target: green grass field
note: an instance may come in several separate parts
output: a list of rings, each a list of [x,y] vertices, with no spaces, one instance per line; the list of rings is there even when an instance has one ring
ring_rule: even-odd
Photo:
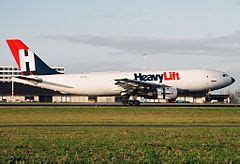
[[[220,109],[174,108],[7,108],[0,108],[0,159],[3,161],[47,162],[56,161],[60,162],[67,161],[101,161],[120,162],[125,161],[134,162],[138,161],[142,162],[171,161],[222,161],[226,162],[235,161],[240,161],[240,127],[230,128],[212,128],[208,127],[188,128],[175,128],[143,127],[138,125],[236,125],[240,125],[240,108]],[[96,125],[98,126],[86,127],[80,125]],[[40,125],[57,125],[55,126],[38,126]],[[136,125],[135,127],[127,127],[127,125]],[[100,125],[114,125],[105,127]],[[20,125],[33,125],[31,126],[18,126]]]
[[[220,109],[214,109],[180,108],[124,108],[97,108],[91,107],[93,108],[9,108],[0,108],[0,125],[22,125],[26,124],[31,125],[55,125],[53,124],[62,125],[70,125],[93,124],[117,124],[134,125],[138,124],[151,125],[174,124],[236,124],[240,124],[240,108]]]

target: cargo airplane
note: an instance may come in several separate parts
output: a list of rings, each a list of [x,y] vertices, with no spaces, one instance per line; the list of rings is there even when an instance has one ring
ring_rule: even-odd
[[[77,74],[62,74],[51,68],[44,62],[20,40],[16,39],[8,39],[7,43],[14,57],[17,64],[21,71],[21,75],[12,79],[15,82],[57,91],[63,94],[81,95],[110,96],[119,95],[123,97],[123,103],[130,105],[140,105],[140,101],[136,97],[143,97],[149,99],[164,99],[167,101],[174,101],[178,96],[185,95],[201,96],[206,95],[210,91],[216,90],[231,85],[235,80],[224,72],[206,69],[183,70],[159,71],[145,71],[123,72],[96,72]]]

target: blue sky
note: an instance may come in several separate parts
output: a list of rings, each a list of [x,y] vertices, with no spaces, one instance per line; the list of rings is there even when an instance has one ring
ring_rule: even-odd
[[[0,41],[1,47],[0,52],[1,56],[0,65],[11,65],[11,56],[5,42],[5,38],[20,38],[37,54],[51,65],[58,65],[66,67],[66,73],[74,73],[90,71],[111,71],[118,70],[122,71],[135,70],[141,70],[143,66],[143,54],[149,54],[146,58],[146,69],[150,70],[169,69],[179,69],[208,68],[221,70],[226,72],[240,80],[240,68],[239,64],[240,60],[240,0],[160,0],[123,0],[119,1],[109,0],[44,0],[39,1],[21,0],[0,0]],[[234,84],[237,88],[239,83]]]

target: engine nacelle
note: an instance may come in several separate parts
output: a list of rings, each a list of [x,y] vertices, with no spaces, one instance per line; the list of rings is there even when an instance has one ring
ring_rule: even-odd
[[[173,100],[177,98],[178,94],[178,92],[176,88],[168,87],[163,87],[155,89],[152,91],[150,91],[145,94],[144,97],[148,99],[160,99]]]
[[[169,100],[176,99],[178,94],[178,92],[176,88],[168,87],[163,87],[161,88],[157,88],[157,91],[158,99],[165,99]]]

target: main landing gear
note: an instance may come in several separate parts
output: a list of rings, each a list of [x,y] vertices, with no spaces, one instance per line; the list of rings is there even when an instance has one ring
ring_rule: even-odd
[[[123,100],[122,103],[124,105],[135,106],[139,106],[140,105],[140,101],[138,100]]]
[[[138,98],[137,95],[125,95],[123,98],[122,104],[124,105],[135,106],[139,106],[140,105],[140,101],[136,99]]]

